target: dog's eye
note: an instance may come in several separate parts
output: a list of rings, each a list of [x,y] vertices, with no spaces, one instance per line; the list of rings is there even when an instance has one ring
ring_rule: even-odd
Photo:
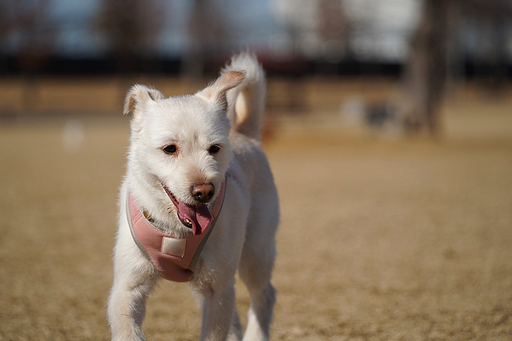
[[[177,149],[176,145],[172,144],[170,145],[169,145],[163,148],[163,151],[167,154],[172,154],[176,153]]]
[[[208,152],[211,154],[216,154],[220,151],[221,147],[218,145],[213,145],[209,147]]]

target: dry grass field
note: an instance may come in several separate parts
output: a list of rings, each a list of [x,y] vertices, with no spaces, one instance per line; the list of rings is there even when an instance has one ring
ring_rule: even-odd
[[[497,102],[472,99],[450,102],[445,107],[444,136],[436,140],[380,138],[345,130],[333,116],[331,120],[280,120],[273,139],[265,145],[279,190],[282,209],[282,222],[278,236],[278,255],[273,281],[279,293],[271,337],[277,340],[512,340],[512,100]],[[64,127],[69,125],[63,117],[46,120],[29,118],[0,123],[0,340],[107,340],[109,336],[105,308],[112,277],[111,251],[114,243],[117,192],[123,172],[128,135],[128,117],[114,117],[75,117],[75,133],[84,132],[83,145],[70,148],[63,144]],[[163,281],[149,301],[144,329],[149,340],[198,340],[200,325],[199,311],[186,285]],[[249,301],[245,289],[237,282],[239,312],[243,320]]]

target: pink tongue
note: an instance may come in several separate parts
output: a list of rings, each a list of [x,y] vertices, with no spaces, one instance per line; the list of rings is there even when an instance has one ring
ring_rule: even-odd
[[[211,214],[208,208],[205,204],[196,205],[188,205],[181,202],[179,204],[179,212],[181,216],[187,218],[191,222],[193,230],[193,234],[196,235],[203,233],[203,232],[212,220]]]

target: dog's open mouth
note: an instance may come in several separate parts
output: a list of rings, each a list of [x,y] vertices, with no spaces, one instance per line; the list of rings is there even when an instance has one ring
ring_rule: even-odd
[[[178,201],[176,198],[166,186],[162,184],[165,191],[177,209],[177,214],[182,224],[192,229],[194,235],[198,235],[202,233],[208,226],[212,220],[212,216],[206,204],[191,205]]]

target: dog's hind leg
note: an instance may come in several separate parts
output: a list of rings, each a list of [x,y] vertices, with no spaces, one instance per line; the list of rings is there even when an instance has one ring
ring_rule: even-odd
[[[232,322],[231,326],[227,340],[230,341],[237,341],[242,340],[243,336],[243,332],[239,317],[235,307],[232,317]]]
[[[271,274],[274,260],[273,241],[267,241],[266,247],[268,252],[260,252],[248,245],[245,245],[239,270],[239,274],[249,290],[251,297],[251,305],[248,314],[248,322],[243,341],[263,341],[269,339],[270,325],[272,321],[273,313],[273,307],[275,303],[275,296],[276,292],[270,281]]]
[[[224,287],[218,287],[214,289],[208,286],[200,288],[193,286],[191,288],[198,302],[202,308],[202,320],[201,341],[220,341],[228,340],[230,341],[241,340],[242,334],[241,327],[236,310],[235,303],[235,294],[234,285]]]

